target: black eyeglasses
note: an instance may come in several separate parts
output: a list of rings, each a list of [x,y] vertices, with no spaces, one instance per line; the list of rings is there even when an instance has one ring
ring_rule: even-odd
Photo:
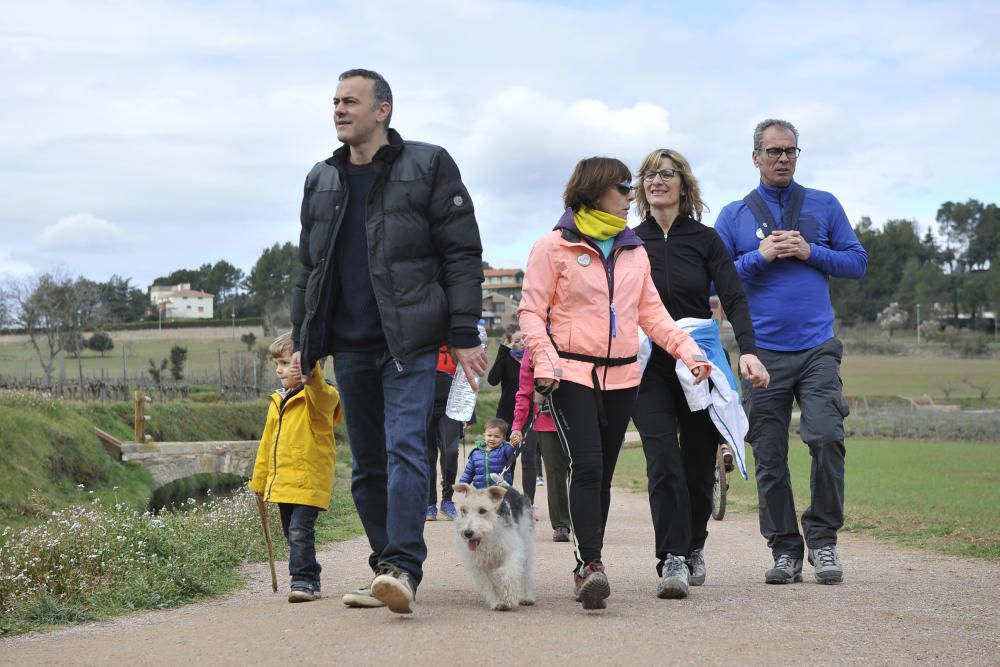
[[[664,182],[672,180],[675,176],[680,175],[680,171],[675,169],[667,169],[650,171],[643,173],[643,180],[647,182],[653,182],[658,175]]]
[[[782,148],[772,147],[765,149],[762,148],[756,149],[760,152],[764,152],[769,158],[776,159],[780,157],[783,153],[789,160],[795,160],[801,154],[801,148],[795,147]]]
[[[634,186],[632,186],[631,182],[625,181],[619,183],[615,186],[621,195],[626,196],[634,190]]]

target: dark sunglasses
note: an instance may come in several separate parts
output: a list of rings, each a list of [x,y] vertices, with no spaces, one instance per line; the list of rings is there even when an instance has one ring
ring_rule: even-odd
[[[619,193],[625,196],[634,191],[634,187],[630,182],[626,181],[619,183],[615,186]]]

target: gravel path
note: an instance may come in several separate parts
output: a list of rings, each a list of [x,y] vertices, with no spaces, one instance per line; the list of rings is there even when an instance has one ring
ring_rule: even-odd
[[[552,543],[544,513],[536,535],[537,606],[506,613],[489,612],[469,584],[452,548],[451,522],[427,523],[426,533],[430,554],[413,616],[397,616],[385,610],[346,609],[340,602],[341,593],[367,583],[367,546],[363,539],[325,546],[320,554],[326,598],[310,604],[289,605],[283,593],[271,594],[266,563],[247,566],[248,586],[228,597],[170,610],[0,641],[0,665],[290,665],[294,664],[429,665],[498,661],[511,664],[646,665],[679,664],[911,664],[928,661],[948,664],[981,665],[1000,664],[1000,564],[943,556],[843,534],[840,547],[847,574],[843,586],[813,584],[809,567],[805,584],[766,586],[762,576],[770,556],[752,515],[738,512],[710,525],[707,583],[685,600],[657,600],[650,520],[644,495],[615,490],[605,553],[612,592],[607,611],[585,612],[572,599],[570,545]]]

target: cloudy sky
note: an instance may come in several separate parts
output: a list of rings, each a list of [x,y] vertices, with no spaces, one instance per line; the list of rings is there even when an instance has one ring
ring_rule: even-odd
[[[356,66],[378,70],[391,82],[396,100],[392,124],[405,137],[443,145],[455,156],[476,206],[487,259],[493,266],[523,266],[532,242],[559,218],[562,188],[577,159],[598,154],[619,157],[634,168],[655,147],[672,147],[686,154],[701,182],[711,225],[722,206],[746,193],[758,180],[751,162],[752,128],[762,117],[787,117],[801,130],[797,181],[836,193],[852,220],[906,218],[931,226],[939,204],[951,200],[1000,201],[1000,49],[996,48],[1000,2],[973,2],[790,2],[558,1],[516,2],[486,0],[235,2],[50,2],[4,2],[0,34],[0,273],[17,278],[54,269],[99,281],[118,273],[143,288],[159,275],[224,259],[248,272],[266,246],[296,239],[302,182],[310,167],[336,148],[331,99],[339,72]]]

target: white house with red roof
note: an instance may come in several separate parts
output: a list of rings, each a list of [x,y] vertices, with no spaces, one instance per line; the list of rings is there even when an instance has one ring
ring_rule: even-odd
[[[211,319],[214,315],[214,294],[191,289],[190,283],[181,283],[176,285],[155,285],[150,287],[150,301],[161,313],[162,319]]]

